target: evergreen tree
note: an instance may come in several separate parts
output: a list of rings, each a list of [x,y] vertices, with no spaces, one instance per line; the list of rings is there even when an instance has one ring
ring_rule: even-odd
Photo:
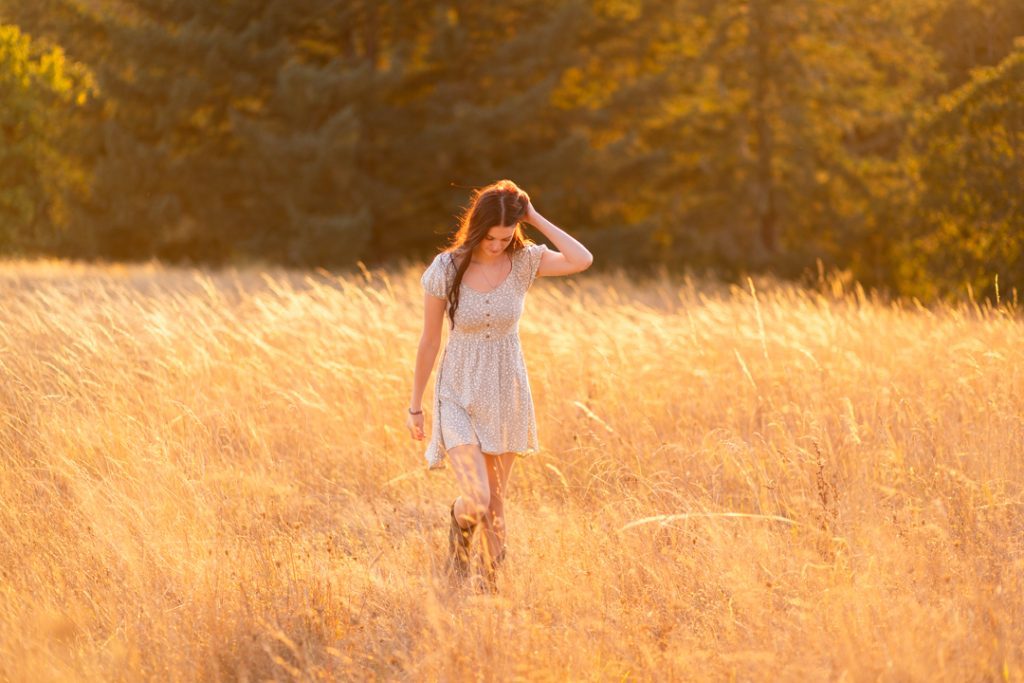
[[[1024,288],[1024,38],[1018,38],[1015,50],[996,66],[976,69],[970,81],[945,97],[919,118],[910,141],[916,169],[917,192],[909,223],[915,227],[904,244],[905,278],[908,292],[924,297],[961,291],[964,284],[995,299],[994,283],[997,276],[1003,293]]]
[[[404,227],[403,231],[378,234],[381,252],[400,247],[402,235],[415,235],[418,245],[436,247],[439,234],[455,228],[454,218],[470,189],[507,176],[521,183],[540,207],[553,210],[565,224],[590,225],[594,219],[579,179],[589,171],[586,138],[574,130],[573,111],[551,105],[561,74],[577,57],[575,29],[586,9],[582,3],[565,3],[553,9],[549,3],[530,0],[493,5],[458,0],[434,4],[430,24],[421,34],[418,55],[407,63],[403,86],[404,106],[399,119],[391,121],[385,164],[389,186],[414,190],[402,200],[390,204],[385,223]]]
[[[615,37],[600,41],[600,49],[577,80],[602,84],[591,87],[607,116],[599,135],[618,141],[614,154],[627,154],[643,171],[632,213],[652,226],[652,237],[664,260],[752,268],[792,263],[794,270],[820,256],[831,262],[849,262],[851,250],[865,243],[873,195],[864,178],[886,178],[914,101],[928,81],[935,60],[916,32],[915,21],[927,8],[926,3],[838,0],[829,3],[679,0],[658,4],[634,3],[607,20],[604,32]]]
[[[933,19],[926,24],[925,33],[927,41],[941,56],[940,68],[944,78],[936,95],[951,91],[971,80],[971,71],[979,67],[996,65],[1012,51],[1014,38],[1024,34],[1024,4],[1018,0],[941,0],[933,13]]]
[[[358,255],[370,229],[367,213],[357,204],[358,188],[354,174],[344,167],[358,140],[358,121],[343,107],[354,89],[367,87],[352,80],[339,64],[307,61],[296,42],[291,3],[278,1],[208,3],[201,0],[125,0],[133,12],[109,13],[105,24],[118,58],[104,62],[99,72],[101,86],[114,107],[103,132],[104,149],[96,170],[92,227],[105,251],[120,257],[156,256],[213,260],[254,254],[293,264],[332,262]]]

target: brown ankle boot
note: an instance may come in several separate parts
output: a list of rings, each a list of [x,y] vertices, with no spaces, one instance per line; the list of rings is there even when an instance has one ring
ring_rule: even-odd
[[[453,501],[450,511],[449,552],[449,569],[459,576],[464,577],[468,576],[470,565],[470,546],[475,524],[465,529],[459,525],[454,512],[455,502]]]
[[[497,592],[497,571],[500,565],[504,562],[506,555],[506,546],[503,545],[502,549],[491,559],[489,563],[485,563],[483,575],[484,583],[485,588],[490,592]]]

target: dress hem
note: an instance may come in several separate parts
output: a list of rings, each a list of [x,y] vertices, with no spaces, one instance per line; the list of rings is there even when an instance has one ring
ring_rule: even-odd
[[[437,462],[433,464],[428,461],[426,469],[429,471],[446,469],[448,465],[447,464],[448,456],[444,454]],[[536,448],[528,448],[524,450],[518,450],[501,451],[501,453],[513,453],[519,457],[526,457],[540,452],[540,447]],[[487,454],[494,454],[488,451],[481,451]],[[468,445],[466,444],[458,444],[461,445]]]

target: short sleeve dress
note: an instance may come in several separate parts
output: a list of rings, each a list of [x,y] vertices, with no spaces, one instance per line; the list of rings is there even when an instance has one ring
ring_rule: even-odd
[[[455,312],[455,322],[444,349],[435,380],[431,436],[424,455],[429,469],[443,469],[447,449],[464,444],[478,444],[482,452],[495,454],[510,452],[526,455],[539,450],[533,400],[518,332],[518,322],[522,313],[526,293],[534,281],[543,254],[548,248],[543,244],[530,244],[512,253],[512,267],[506,279],[491,291],[480,292],[461,282],[459,305]],[[436,256],[420,278],[425,292],[444,299],[454,279],[456,266],[449,251]]]

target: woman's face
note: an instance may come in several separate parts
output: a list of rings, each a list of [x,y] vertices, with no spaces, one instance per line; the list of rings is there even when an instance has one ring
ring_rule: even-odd
[[[493,257],[500,255],[509,245],[515,233],[516,225],[511,226],[496,226],[489,228],[487,233],[484,238],[477,247],[481,253]]]

